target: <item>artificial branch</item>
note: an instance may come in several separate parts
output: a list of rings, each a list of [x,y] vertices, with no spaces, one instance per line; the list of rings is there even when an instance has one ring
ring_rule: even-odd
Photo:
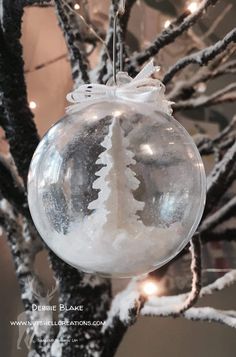
[[[217,143],[221,143],[222,141],[223,140],[229,136],[234,135],[235,137],[236,133],[235,134],[236,126],[236,116],[233,117],[233,118],[225,128],[213,139],[213,142],[217,144]]]
[[[111,2],[109,13],[109,23],[108,30],[106,36],[105,43],[102,48],[100,55],[100,59],[98,68],[97,73],[97,83],[104,83],[108,80],[111,75],[112,71],[111,63],[113,55],[113,27],[114,17],[118,10],[119,6],[119,1],[113,0]],[[125,41],[128,24],[131,12],[133,7],[137,0],[127,0],[125,3],[125,14],[118,16],[117,21],[117,45],[116,47],[117,53],[120,52],[121,43],[123,48],[123,52],[122,61],[125,62],[127,57],[125,46]],[[119,57],[117,63],[119,63]]]
[[[220,160],[223,157],[222,152],[226,152],[224,151],[227,150],[233,145],[236,138],[235,126],[236,122],[236,117],[233,117],[233,118],[227,126],[214,138],[213,139],[208,136],[210,135],[204,134],[194,134],[193,138],[197,147],[199,151],[202,156],[214,154],[218,154]],[[219,161],[218,159],[217,162]]]
[[[104,349],[102,353],[102,357],[108,357],[113,356],[116,350],[128,328],[130,325],[134,324],[145,301],[144,297],[137,288],[137,284],[136,280],[132,280],[128,285],[125,290],[116,295],[113,301],[102,331],[106,342],[104,345]]]
[[[166,84],[170,82],[176,74],[182,70],[187,66],[190,64],[197,64],[200,66],[205,66],[209,63],[208,62],[215,58],[218,54],[223,52],[231,43],[236,42],[236,29],[234,29],[228,33],[223,39],[215,43],[215,44],[204,49],[192,54],[185,57],[176,62],[176,64],[171,67],[166,73],[163,78],[163,83]]]
[[[203,287],[202,288],[200,292],[199,297],[200,298],[210,295],[216,292],[221,291],[235,284],[236,280],[236,269],[232,269],[221,277],[218,278],[212,283]],[[146,302],[144,306],[144,308],[149,307],[163,307],[169,309],[170,306],[176,310],[176,306],[177,306],[185,301],[189,294],[190,293],[185,293],[177,295],[161,296],[153,296],[149,298]]]
[[[199,228],[200,232],[206,232],[210,230],[212,230],[223,222],[232,217],[235,216],[236,208],[236,197],[233,197],[232,199],[228,201],[225,205],[220,208],[215,212],[204,220],[201,224]]]
[[[111,71],[111,63],[113,52],[112,54],[113,46],[113,26],[115,14],[117,13],[119,4],[119,1],[115,0],[112,0],[110,5],[109,14],[109,19],[108,30],[106,34],[105,43],[102,48],[100,55],[99,68],[98,66],[97,77],[97,82],[100,83],[105,83],[110,75]]]
[[[154,297],[147,301],[141,311],[141,314],[147,316],[174,317],[176,316],[176,310],[177,306],[183,302],[189,294],[180,294],[182,295],[172,296]],[[185,318],[191,320],[196,320],[222,323],[234,328],[236,328],[236,311],[224,311],[218,310],[208,307],[202,307],[196,308],[192,307],[180,315]],[[205,287],[203,287],[200,293],[200,297],[206,296],[230,286],[236,282],[236,270],[233,270],[228,273],[226,273],[223,277],[219,278],[213,283]]]
[[[53,5],[52,1],[50,0],[22,0],[22,5],[25,7],[29,6],[31,7],[35,6],[40,7],[52,7]]]
[[[128,56],[126,48],[126,38],[128,25],[131,13],[133,7],[137,1],[138,0],[126,0],[125,3],[125,10],[124,14],[121,14],[118,20],[117,37],[117,49],[120,53],[120,57],[118,63],[117,63],[121,69],[124,69],[127,61],[128,61]],[[122,63],[119,63],[120,59]]]
[[[3,157],[0,157],[0,173],[1,171],[0,180],[0,189],[1,195],[11,203],[16,209],[16,210],[24,215],[29,217],[29,213],[28,208],[27,201],[24,189],[21,185],[15,174],[10,166]]]
[[[3,11],[2,22],[0,30],[0,70],[1,74],[0,81],[0,90],[1,94],[0,107],[0,124],[3,128],[10,147],[10,150],[20,176],[22,177],[26,186],[26,184],[29,166],[32,156],[38,144],[39,140],[36,127],[33,121],[33,115],[28,106],[27,93],[23,70],[22,47],[20,43],[21,31],[21,22],[23,14],[23,10],[21,6],[18,2],[13,2],[3,1]],[[27,141],[27,145],[23,144]]]
[[[131,57],[129,65],[128,70],[130,74],[134,74],[138,67],[140,66],[152,57],[158,54],[161,49],[173,42],[181,35],[196,23],[200,19],[203,14],[208,8],[210,6],[216,4],[217,0],[203,0],[200,4],[197,11],[192,14],[186,17],[181,17],[181,21],[177,21],[172,23],[169,27],[161,32],[161,33],[150,46],[140,53]]]
[[[83,39],[81,36],[78,21],[76,21],[76,14],[73,9],[74,3],[73,1],[55,0],[55,5],[60,26],[63,32],[69,52],[72,70],[72,76],[76,86],[83,83],[89,83],[90,81],[88,70],[88,62],[84,47],[83,46]]]
[[[225,87],[226,88],[221,89],[210,95],[203,95],[196,98],[188,99],[189,100],[177,101],[179,102],[173,104],[173,108],[175,112],[182,110],[193,109],[215,105],[222,103],[232,102],[236,101],[236,83],[232,83]]]
[[[236,142],[235,141],[233,145],[228,150],[224,156],[214,167],[207,179],[207,201],[204,215],[208,214],[223,195],[235,179],[235,170],[236,148]]]
[[[224,75],[231,74],[233,75],[236,74],[236,60],[231,60],[233,61],[226,62],[221,65],[217,65],[214,69],[213,66],[205,67],[198,71],[196,74],[185,80],[180,80],[176,82],[172,90],[167,95],[168,99],[172,101],[178,101],[182,99],[187,99],[193,95],[193,94],[198,92],[198,85],[201,84],[206,83],[209,81]],[[214,61],[218,63],[218,58]]]
[[[125,38],[129,21],[132,9],[135,4],[137,0],[126,0],[125,3],[125,11],[123,15],[121,16],[120,21],[120,26],[122,30],[123,34],[123,40],[125,40]]]
[[[222,241],[228,242],[232,242],[236,241],[236,229],[232,228],[227,228],[222,230],[216,231],[206,231],[201,234],[202,243],[205,244],[205,243],[214,242],[224,242]]]
[[[90,321],[87,325],[78,326],[74,325],[61,327],[55,340],[52,346],[52,351],[55,347],[60,350],[60,356],[67,357],[80,355],[82,356],[93,357],[103,349],[103,337],[101,333],[101,326],[93,326],[93,321],[104,321],[107,315],[107,311],[110,305],[111,293],[111,288],[109,279],[105,279],[91,274],[85,274],[70,266],[62,261],[51,252],[50,255],[50,262],[56,278],[59,283],[59,303],[68,306],[76,306],[80,305],[84,307],[83,311],[60,311],[59,315],[59,319],[63,321],[67,320],[72,321]],[[70,342],[71,338],[79,341],[75,344]]]
[[[185,312],[184,312],[182,316],[188,320],[196,321],[200,321],[215,322],[223,324],[233,328],[236,328],[236,318],[235,316],[231,316],[231,311],[227,311],[219,310],[209,307],[202,307],[200,308],[191,308]],[[141,313],[142,315],[146,316],[150,316],[169,317],[173,316],[175,310],[168,309],[162,308],[164,309],[154,308],[156,307],[148,308],[150,307],[145,307]]]
[[[34,244],[32,244],[32,239],[28,229],[27,225],[22,227],[17,220],[10,217],[9,213],[0,208],[0,226],[4,229],[12,255],[15,267],[16,275],[20,289],[21,297],[24,307],[27,319],[33,323],[34,319],[38,319],[32,312],[32,304],[40,305],[40,303],[33,293],[29,286],[33,280],[39,287],[43,286],[34,272],[34,261],[35,255]],[[28,329],[31,334],[35,336],[32,341],[32,353],[34,351],[42,356],[47,356],[42,352],[48,347],[44,343],[40,342],[37,337],[46,337],[42,335],[38,336],[35,335],[35,330],[33,326],[29,326]]]

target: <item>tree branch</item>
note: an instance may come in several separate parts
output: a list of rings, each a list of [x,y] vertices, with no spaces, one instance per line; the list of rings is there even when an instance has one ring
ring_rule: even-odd
[[[204,244],[210,242],[214,242],[225,241],[229,242],[234,241],[236,241],[236,229],[233,228],[233,229],[228,228],[220,231],[206,231],[201,234],[202,243]]]
[[[236,101],[236,83],[232,83],[225,87],[226,88],[221,89],[210,95],[203,95],[197,98],[189,99],[190,100],[178,101],[179,102],[173,104],[172,106],[175,112],[177,111],[191,109],[195,109],[201,107],[206,107],[223,103]]]
[[[197,85],[200,83],[205,83],[209,81],[224,75],[231,74],[236,74],[236,61],[232,60],[216,67],[217,68],[212,68],[212,66],[206,67],[199,71],[188,79],[186,80],[179,80],[171,91],[166,97],[171,101],[177,101],[181,99],[187,99],[197,92]],[[218,60],[214,61],[218,63]]]
[[[89,83],[90,81],[88,70],[88,61],[85,52],[83,48],[83,40],[79,31],[79,26],[78,22],[76,18],[76,14],[73,9],[74,3],[72,0],[67,1],[63,0],[55,0],[55,5],[60,26],[63,32],[67,45],[69,52],[72,69],[72,76],[76,86],[82,83]]]
[[[207,65],[209,61],[213,59],[219,54],[223,52],[232,42],[236,42],[236,29],[234,29],[228,33],[223,39],[217,42],[213,45],[208,47],[193,54],[187,56],[179,60],[175,65],[170,68],[164,76],[163,81],[165,85],[171,81],[176,74],[190,64],[197,64],[201,66],[203,66]]]
[[[213,229],[220,224],[230,218],[234,216],[235,216],[236,208],[236,197],[233,197],[232,199],[210,216],[205,219],[201,224],[199,228],[200,233],[201,232],[206,232]]]
[[[102,49],[100,54],[100,58],[99,65],[97,72],[97,83],[105,83],[110,77],[112,73],[111,62],[113,55],[113,29],[114,17],[118,10],[119,4],[119,0],[112,0],[111,3],[109,13],[109,21],[108,30],[106,35],[105,44]],[[133,6],[136,2],[136,0],[126,0],[125,5],[125,14],[118,16],[117,23],[117,35],[118,39],[117,44],[117,54],[120,50],[120,43],[122,43],[124,48],[123,49],[123,60],[125,63],[126,59],[125,45],[124,47],[127,29],[130,16]]]
[[[208,214],[223,195],[229,187],[235,178],[235,173],[236,167],[235,169],[236,151],[236,141],[228,150],[222,159],[222,160],[217,163],[209,175],[207,179],[207,201],[205,209],[204,216]]]
[[[108,29],[106,34],[105,45],[102,49],[100,55],[99,66],[97,74],[97,82],[100,83],[105,83],[108,79],[111,73],[111,64],[109,61],[111,62],[112,56],[113,42],[113,26],[115,14],[117,13],[118,9],[119,1],[115,0],[111,0],[111,2],[109,12],[109,20]]]
[[[184,312],[182,316],[187,319],[190,320],[194,321],[198,321],[217,322],[226,325],[230,326],[228,327],[236,328],[236,318],[235,316],[231,317],[231,311],[225,311],[219,310],[209,307],[202,307],[200,308],[191,308],[185,312]],[[141,312],[142,315],[147,316],[151,316],[168,317],[173,316],[174,312],[173,310],[169,309],[168,310],[164,308],[160,309],[161,308],[148,307],[144,307],[142,311]]]
[[[33,154],[39,141],[37,131],[33,119],[33,115],[28,106],[26,86],[24,78],[22,54],[22,47],[20,43],[21,31],[21,23],[23,12],[21,5],[17,2],[3,1],[3,13],[2,22],[0,30],[0,70],[1,74],[0,81],[0,90],[1,94],[0,101],[0,124],[4,129],[10,146],[10,150],[18,171],[26,186],[29,165]]]
[[[136,289],[137,285],[135,279],[128,284],[126,289],[116,295],[112,302],[112,305],[110,310],[105,324],[102,330],[106,342],[101,357],[108,357],[113,356],[116,350],[128,328],[130,325],[134,324],[143,305],[145,300],[143,296],[141,295],[139,290]]]
[[[236,128],[236,116],[233,117],[233,118],[225,128],[213,139],[213,143],[217,143],[216,144],[220,143],[223,139],[227,138],[228,135],[232,135],[234,132]]]
[[[32,241],[31,235],[30,235],[26,224],[22,227],[18,223],[16,219],[12,219],[9,215],[0,208],[0,224],[5,231],[8,239],[8,243],[11,251],[15,267],[16,275],[20,289],[21,297],[28,320],[32,322],[39,317],[32,313],[32,304],[40,305],[40,303],[29,286],[33,280],[40,288],[42,285],[34,271],[35,246]],[[32,342],[33,351],[37,352],[41,356],[46,356],[43,351],[47,351],[47,345],[43,342],[39,342],[36,335],[34,326],[27,327],[35,337]],[[39,337],[44,338],[43,334]]]
[[[176,317],[176,307],[184,301],[188,295],[186,294],[180,294],[182,295],[172,296],[154,297],[149,299],[145,304],[141,311],[141,315],[147,316]],[[213,309],[208,307],[204,307],[196,308],[191,307],[181,315],[185,318],[191,320],[197,320],[222,323],[232,327],[236,328],[236,311],[224,311]],[[219,278],[213,283],[201,289],[200,297],[212,294],[214,292],[222,290],[225,288],[230,286],[236,282],[236,270],[232,270],[224,275],[223,277]]]
[[[53,5],[51,0],[22,0],[22,3],[24,7],[31,6],[48,7],[52,7]]]
[[[29,212],[27,208],[28,207],[27,202],[26,196],[23,188],[20,184],[15,175],[12,171],[10,167],[3,157],[0,157],[0,173],[1,171],[0,180],[0,191],[3,197],[9,201],[17,210],[19,212],[23,214],[24,215],[29,217]]]
[[[63,321],[67,320],[72,321],[104,321],[110,304],[111,294],[111,289],[110,280],[102,278],[98,276],[89,274],[85,274],[70,266],[61,260],[50,251],[50,261],[56,278],[59,282],[59,303],[69,306],[83,306],[83,311],[60,311],[59,315],[59,319]],[[82,356],[93,357],[103,349],[103,337],[101,333],[101,327],[91,325],[79,326],[74,325],[68,326],[62,326],[59,331],[57,337],[52,346],[52,349],[57,348],[60,352],[60,356],[67,357],[80,355]],[[71,339],[77,340],[77,343],[71,343]]]
[[[190,27],[194,25],[207,9],[210,6],[215,4],[218,0],[203,0],[200,4],[197,11],[190,15],[186,17],[180,19],[183,21],[177,21],[175,22],[161,33],[151,45],[142,52],[138,54],[131,57],[129,67],[128,65],[128,70],[131,75],[135,74],[138,67],[144,63],[149,59],[154,56],[158,54],[161,49],[173,42],[183,33],[189,29]]]

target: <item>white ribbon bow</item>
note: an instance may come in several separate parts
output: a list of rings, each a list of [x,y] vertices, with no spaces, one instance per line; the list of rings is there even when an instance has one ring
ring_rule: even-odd
[[[129,101],[148,103],[155,106],[155,109],[162,111],[168,114],[172,114],[171,102],[167,101],[164,95],[165,87],[162,82],[157,79],[149,78],[154,73],[160,70],[160,67],[154,66],[152,59],[136,76],[135,78],[131,78],[126,72],[117,72],[117,84],[114,85],[113,79],[109,80],[106,85],[100,84],[85,84],[80,86],[72,92],[67,95],[67,100],[74,104],[67,108],[67,112],[73,112],[81,109],[93,103],[105,100],[118,99]]]

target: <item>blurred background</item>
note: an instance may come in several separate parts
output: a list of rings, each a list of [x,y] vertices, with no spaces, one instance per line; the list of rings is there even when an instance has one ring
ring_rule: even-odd
[[[60,118],[64,115],[67,104],[65,96],[72,88],[70,65],[67,56],[67,51],[62,33],[58,26],[53,7],[32,7],[26,9],[22,26],[22,42],[24,50],[25,72],[28,89],[28,97],[31,108],[35,115],[35,121],[41,136]],[[130,328],[118,350],[117,357],[155,357],[159,356],[204,357],[234,357],[236,349],[236,339],[235,330],[215,324],[192,322],[181,319],[147,318],[140,318],[136,324]],[[173,63],[196,44],[196,49],[203,43],[208,46],[222,37],[235,26],[236,10],[236,1],[221,0],[215,8],[211,8],[198,24],[193,29],[160,52],[156,61],[164,71]],[[22,341],[21,350],[15,349],[18,336],[18,328],[9,326],[9,320],[15,320],[18,314],[23,311],[11,256],[5,240],[3,236],[0,240],[0,280],[1,284],[0,301],[0,346],[1,356],[8,357],[27,357],[27,349]],[[197,6],[199,1],[139,0],[133,10],[129,28],[128,41],[132,50],[136,51],[147,46],[164,27],[168,25],[169,21],[188,6]],[[207,132],[213,136],[226,125],[236,112],[236,105],[233,103],[219,106],[178,113],[178,119],[192,135],[198,132]],[[213,280],[218,275],[206,271],[212,268],[219,269],[236,268],[235,246],[224,243],[218,243],[204,246],[205,282]],[[109,0],[88,0],[86,4],[93,22],[101,33],[106,31]],[[236,287],[232,287],[211,297],[201,300],[201,305],[210,305],[218,308],[236,309]],[[50,289],[54,283],[47,262],[46,253],[40,253],[37,262],[37,268],[42,279]],[[173,264],[169,272],[169,278],[178,279],[179,285],[189,273],[189,260],[187,256],[184,261]],[[207,91],[213,91],[226,85],[232,78],[225,76],[212,81]],[[119,291],[128,281],[114,281],[114,292]],[[0,150],[7,153],[8,149],[3,138],[3,133],[1,132]],[[92,66],[96,65],[98,50],[92,52],[90,59]],[[207,172],[211,167],[212,161],[208,159],[205,163]],[[204,93],[205,89],[204,84],[197,89]],[[164,280],[159,284],[167,284]],[[80,11],[79,7],[74,10]]]

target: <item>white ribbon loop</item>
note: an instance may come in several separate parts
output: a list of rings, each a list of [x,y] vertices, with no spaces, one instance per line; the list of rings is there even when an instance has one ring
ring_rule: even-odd
[[[170,105],[171,103],[166,100],[164,95],[165,87],[162,82],[157,79],[150,78],[150,76],[161,68],[154,66],[152,59],[138,74],[135,78],[130,78],[126,72],[117,72],[117,85],[114,85],[112,80],[109,80],[106,85],[100,84],[88,84],[82,85],[66,96],[67,100],[74,105],[67,107],[67,112],[73,112],[81,109],[93,103],[105,100],[114,99],[118,99],[139,102],[143,102],[155,105],[156,109],[163,111],[169,114],[172,112]]]

